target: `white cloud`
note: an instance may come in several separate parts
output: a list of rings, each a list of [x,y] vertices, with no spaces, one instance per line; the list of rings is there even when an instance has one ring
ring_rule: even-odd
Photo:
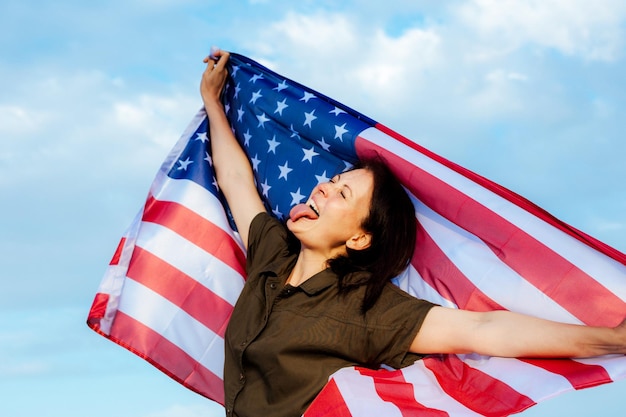
[[[45,112],[38,110],[34,110],[23,106],[8,104],[6,105],[0,105],[0,135],[7,137],[24,134],[40,130],[40,126],[44,124],[47,118]]]
[[[516,72],[507,71],[502,69],[494,69],[486,73],[482,80],[476,80],[474,91],[467,91],[464,104],[467,106],[467,111],[471,116],[481,120],[487,118],[494,119],[501,116],[515,114],[522,115],[527,111],[524,97],[521,93],[525,83],[529,81],[529,76]]]
[[[193,115],[191,109],[195,107],[200,108],[201,102],[199,98],[180,95],[168,96],[162,96],[150,94],[142,94],[138,96],[112,103],[112,120],[116,122],[116,128],[129,135],[137,135],[157,144],[163,149],[169,149],[180,135],[185,123],[176,124],[182,120],[189,121]],[[173,127],[179,125],[178,129]]]
[[[364,54],[363,62],[355,70],[356,77],[362,85],[372,89],[378,95],[383,94],[399,98],[406,89],[406,83],[411,83],[415,86],[425,82],[423,71],[436,65],[440,59],[440,36],[433,30],[424,30],[415,28],[408,30],[399,37],[391,37],[381,30],[377,30],[369,42],[369,54]]]
[[[257,55],[265,57],[269,62],[274,63],[284,61],[289,55],[292,67],[299,68],[303,65],[316,69],[329,66],[332,68],[335,61],[340,58],[348,51],[352,51],[351,55],[358,54],[361,42],[352,22],[345,15],[322,12],[311,14],[298,14],[294,12],[290,12],[281,20],[270,23],[267,28],[259,31],[258,36],[251,37],[250,49]]]
[[[410,99],[414,91],[420,88],[427,79],[427,73],[441,64],[441,39],[435,28],[408,28],[398,36],[391,36],[380,27],[356,19],[349,14],[320,11],[312,14],[289,13],[282,19],[261,30],[250,47],[263,63],[287,76],[295,79],[317,90],[349,105],[357,106],[364,112],[385,113],[391,106]]]
[[[16,86],[14,93],[0,98],[0,131],[5,137],[0,157],[18,177],[4,177],[0,179],[0,185],[16,185],[15,180],[26,182],[37,180],[43,175],[53,176],[65,172],[73,178],[76,172],[91,172],[96,169],[113,174],[117,171],[150,169],[154,173],[155,161],[163,158],[200,105],[199,97],[168,91],[147,93],[132,90],[118,77],[107,77],[103,72],[57,72],[54,76],[42,77],[37,73],[23,74],[20,80],[31,79],[36,80]]]
[[[507,0],[473,0],[460,5],[457,11],[462,22],[477,32],[486,46],[506,51],[523,47],[527,45],[553,48],[564,54],[578,56],[588,60],[601,60],[610,61],[619,58],[623,45],[624,30],[622,22],[626,16],[626,4],[620,0],[529,0],[525,1]]]

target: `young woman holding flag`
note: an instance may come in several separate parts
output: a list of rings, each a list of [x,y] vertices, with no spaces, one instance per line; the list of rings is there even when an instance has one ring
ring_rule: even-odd
[[[227,414],[240,417],[261,415],[282,416],[300,416],[337,369],[356,365],[376,368],[383,364],[398,368],[409,364],[426,354],[475,352],[483,355],[507,357],[585,357],[626,353],[626,321],[614,328],[563,324],[505,311],[475,312],[441,307],[405,294],[388,281],[407,267],[414,250],[416,225],[413,205],[402,187],[380,160],[367,161],[315,187],[306,203],[294,206],[285,225],[269,215],[257,190],[250,162],[230,129],[220,98],[227,75],[228,52],[216,51],[214,56],[206,58],[207,67],[202,77],[200,90],[210,122],[212,159],[219,186],[227,200],[247,252],[247,283],[235,307],[225,338],[225,403]]]

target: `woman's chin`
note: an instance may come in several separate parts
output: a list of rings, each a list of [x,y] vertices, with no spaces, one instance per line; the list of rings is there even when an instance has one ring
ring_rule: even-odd
[[[290,231],[300,239],[300,235],[307,232],[309,230],[314,226],[315,220],[310,219],[305,217],[302,217],[295,220],[291,219],[291,218],[287,220],[286,225],[289,231]]]

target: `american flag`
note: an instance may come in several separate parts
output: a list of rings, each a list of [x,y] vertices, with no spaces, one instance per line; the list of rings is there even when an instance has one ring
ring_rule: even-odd
[[[230,54],[229,79],[222,98],[234,133],[246,150],[255,173],[259,191],[272,214],[282,219],[292,206],[303,201],[315,185],[346,169],[360,158],[373,153],[382,154],[412,196],[418,222],[418,244],[410,267],[393,282],[412,295],[449,307],[480,311],[505,309],[563,322],[614,326],[621,322],[626,312],[626,255],[571,227],[520,196],[421,147],[384,126],[334,100],[282,76],[239,54]],[[188,388],[222,404],[223,335],[234,304],[245,281],[245,252],[213,177],[208,120],[201,109],[168,155],[152,184],[146,202],[122,238],[101,283],[88,316],[89,327],[133,352]],[[507,416],[560,393],[615,381],[626,376],[626,358],[622,355],[580,360],[534,360],[493,358],[476,355],[432,355],[402,370],[346,368],[335,373],[304,416],[413,416],[418,411],[427,416]]]

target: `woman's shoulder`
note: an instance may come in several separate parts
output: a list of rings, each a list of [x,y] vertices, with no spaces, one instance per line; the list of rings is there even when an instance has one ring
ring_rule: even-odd
[[[416,300],[420,301],[424,301],[408,293],[400,288],[396,285],[389,281],[383,288],[380,298],[384,300],[399,302],[403,302],[404,301],[409,302],[413,302]]]
[[[247,257],[248,268],[253,264],[265,263],[270,262],[280,257],[289,255],[292,251],[292,243],[293,239],[290,234],[284,223],[272,216],[266,212],[258,213],[251,223],[248,240]]]
[[[390,282],[386,284],[381,293],[380,297],[368,313],[375,317],[383,318],[396,317],[399,319],[409,316],[417,315],[420,316],[425,315],[427,311],[435,305],[429,301],[414,297]]]
[[[250,251],[250,247],[261,243],[265,244],[268,239],[274,239],[287,240],[288,236],[288,231],[284,223],[266,212],[259,212],[253,219],[250,225],[248,246]]]

